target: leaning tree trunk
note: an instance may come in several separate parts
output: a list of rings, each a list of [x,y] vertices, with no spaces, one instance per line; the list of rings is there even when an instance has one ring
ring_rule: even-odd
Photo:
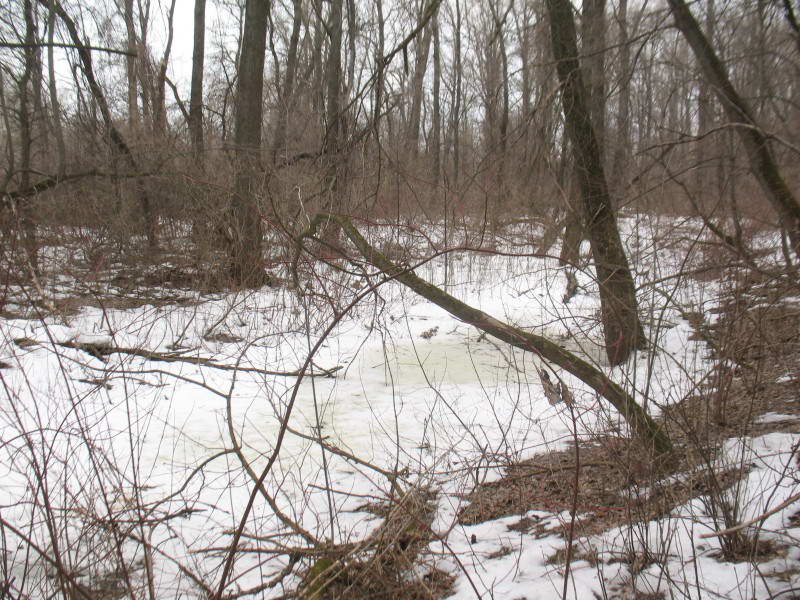
[[[141,169],[130,147],[116,126],[106,97],[95,76],[91,52],[86,46],[78,31],[75,23],[57,0],[38,0],[40,4],[52,9],[64,24],[79,56],[82,69],[90,90],[93,101],[99,109],[106,129],[114,150],[126,160],[132,173],[140,173]],[[139,201],[145,223],[145,227],[149,248],[154,250],[157,246],[157,221],[149,196],[143,187],[141,181],[137,181],[139,188]]]
[[[566,128],[575,158],[575,166],[582,197],[587,230],[596,267],[607,356],[612,366],[619,365],[627,359],[633,351],[644,346],[646,341],[638,315],[634,284],[620,237],[603,167],[599,145],[591,122],[585,89],[578,60],[576,33],[570,0],[547,0],[551,31],[551,41],[562,91],[562,101]]]
[[[238,287],[257,287],[267,283],[268,279],[264,270],[262,253],[263,235],[261,219],[255,196],[259,181],[259,170],[263,104],[262,100],[266,39],[269,14],[269,3],[259,0],[247,0],[238,76],[237,96],[235,110],[234,136],[235,146],[235,183],[229,218],[230,277],[233,284]]]
[[[780,217],[789,235],[796,255],[800,257],[800,204],[784,180],[781,174],[769,145],[769,141],[757,122],[749,105],[734,87],[728,76],[725,67],[716,54],[711,44],[683,0],[668,0],[676,25],[690,45],[705,76],[718,97],[728,119],[737,126],[737,130],[746,152],[753,172],[766,196]]]
[[[662,458],[670,455],[673,449],[669,438],[658,424],[639,405],[634,398],[597,368],[544,337],[533,334],[503,322],[480,310],[468,305],[419,277],[405,267],[395,264],[366,240],[347,216],[320,213],[313,218],[308,229],[297,238],[297,250],[292,268],[296,286],[299,286],[296,267],[304,239],[316,237],[321,224],[335,222],[358,250],[367,262],[381,270],[387,278],[395,279],[426,299],[442,308],[460,320],[471,325],[504,342],[528,352],[533,353],[565,370],[587,384],[619,411],[643,445]]]
[[[582,68],[585,78],[587,98],[591,98],[591,104],[587,107],[589,112],[592,125],[598,142],[601,158],[604,162],[604,151],[606,136],[606,81],[605,62],[604,57],[606,45],[606,21],[605,14],[606,0],[583,0],[582,13],[582,38],[581,42],[582,62]]]

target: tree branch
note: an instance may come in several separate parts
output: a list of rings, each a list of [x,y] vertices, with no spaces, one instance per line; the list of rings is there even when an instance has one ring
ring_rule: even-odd
[[[102,361],[109,355],[117,353],[140,357],[150,361],[163,362],[180,362],[213,368],[221,370],[254,373],[273,376],[279,376],[296,377],[301,375],[301,371],[275,371],[260,369],[253,367],[243,367],[218,363],[204,357],[187,357],[175,352],[171,353],[161,353],[138,348],[118,347],[103,343],[83,343],[71,341],[57,343],[61,347],[79,350],[87,353]],[[318,373],[306,373],[305,377],[333,377],[335,372],[343,368],[340,365],[329,369],[323,369]]]
[[[54,42],[21,43],[5,42],[0,42],[0,48],[45,48],[49,47],[104,52],[114,54],[138,57],[137,53],[133,51],[121,50],[105,47],[81,44],[74,44]]]

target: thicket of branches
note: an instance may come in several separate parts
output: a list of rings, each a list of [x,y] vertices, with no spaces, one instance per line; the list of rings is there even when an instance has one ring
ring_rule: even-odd
[[[338,321],[389,279],[399,281],[482,331],[561,366],[608,399],[638,435],[662,456],[672,453],[672,443],[632,392],[557,345],[475,310],[415,275],[399,244],[401,224],[443,254],[453,244],[493,249],[492,234],[519,224],[525,251],[547,256],[560,238],[560,259],[573,294],[578,284],[574,272],[588,264],[580,244],[588,239],[599,293],[605,355],[613,368],[648,346],[632,272],[616,225],[619,215],[668,213],[698,217],[737,264],[759,271],[750,233],[760,227],[780,233],[784,276],[795,281],[800,248],[800,207],[796,195],[800,146],[800,25],[792,0],[645,3],[554,0],[284,0],[193,0],[193,12],[181,14],[175,0],[84,2],[76,0],[12,0],[0,6],[0,225],[3,286],[0,309],[31,290],[31,306],[56,315],[62,307],[43,306],[42,278],[51,262],[74,267],[82,284],[114,269],[137,281],[148,281],[153,265],[170,264],[169,276],[187,288],[241,291],[268,285],[280,287],[298,312],[304,311],[309,350],[301,371],[263,371],[181,354],[182,332],[169,352],[92,343],[52,342],[53,348],[80,351],[104,362],[111,353],[267,376],[320,376],[313,354]],[[313,598],[317,577],[341,583],[350,552],[406,540],[385,571],[400,582],[421,541],[404,539],[433,511],[424,488],[399,485],[400,473],[384,470],[330,445],[318,433],[308,437],[325,455],[344,457],[385,479],[394,508],[412,506],[363,543],[333,547],[281,509],[251,465],[230,422],[230,447],[217,456],[239,460],[236,474],[253,485],[248,507],[230,545],[208,550],[222,556],[222,575],[205,581],[184,563],[178,568],[209,598],[225,594],[250,508],[262,496],[291,536],[327,559],[315,562],[304,583]],[[125,505],[125,524],[89,523],[105,543],[96,553],[125,565],[124,549],[131,540],[143,548],[145,581],[152,585],[153,531],[193,510],[171,513],[169,503],[146,506],[135,481],[136,499],[104,498],[109,506]],[[314,298],[298,276],[301,255],[313,254],[363,278],[359,286]],[[65,597],[92,597],[59,561],[58,548],[35,548],[35,535],[8,530],[53,563],[58,587]],[[397,225],[379,251],[359,234],[359,225]],[[95,472],[100,491],[128,485],[114,463]],[[173,60],[179,33],[192,31],[193,55],[190,66]],[[306,547],[286,547],[289,562],[269,585],[278,585],[305,556]],[[317,326],[325,332],[312,351],[309,314],[318,309],[332,320]],[[300,383],[298,379],[270,466],[276,460]],[[31,486],[46,479],[47,468],[30,459],[39,471],[29,477]],[[128,595],[135,596],[131,574],[123,573]],[[65,481],[81,470],[64,463]],[[234,384],[222,397],[231,411]],[[75,253],[54,262],[54,251]]]
[[[2,8],[2,118],[4,222],[19,220],[35,267],[35,227],[93,226],[107,231],[117,244],[158,247],[191,225],[196,241],[214,241],[223,248],[248,227],[235,198],[246,195],[269,226],[294,230],[297,215],[323,209],[368,216],[462,220],[471,217],[501,222],[524,217],[562,218],[578,211],[576,168],[565,131],[545,5],[540,2],[312,2],[274,3],[250,19],[250,39],[244,2],[195,3],[195,15],[175,14],[175,2],[78,3],[18,0]],[[736,125],[716,96],[719,85],[707,78],[667,7],[586,1],[576,15],[583,77],[610,190],[619,210],[699,211],[708,216],[749,215],[777,224],[779,218],[764,210],[739,129],[752,126],[762,133],[786,181],[796,180],[798,34],[792,2],[709,3],[694,8],[696,17],[739,95],[747,101],[754,124]],[[186,32],[194,22],[195,49],[193,69],[171,63],[175,26]]]

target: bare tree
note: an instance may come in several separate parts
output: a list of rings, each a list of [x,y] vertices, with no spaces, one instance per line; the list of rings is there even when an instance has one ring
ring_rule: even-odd
[[[604,56],[606,40],[605,0],[583,0],[581,20],[581,67],[586,87],[589,116],[595,134],[601,163],[605,166],[606,92],[606,77]],[[584,225],[583,205],[571,203],[570,183],[566,175],[566,170],[571,163],[564,161],[568,154],[566,145],[562,160],[562,170],[561,185],[566,202],[566,220],[560,257],[561,263],[571,268],[580,261],[580,245],[586,237]],[[572,271],[567,271],[571,290],[575,289]],[[570,298],[567,294],[565,301]]]
[[[128,116],[129,127],[134,131],[138,130],[139,122],[138,95],[138,81],[136,57],[138,47],[135,29],[134,8],[134,4],[133,0],[124,0],[123,13],[127,37],[128,54],[126,60],[127,94]]]
[[[56,82],[54,52],[54,40],[56,23],[54,6],[53,4],[54,0],[51,0],[48,9],[48,46],[47,50],[48,60],[48,84],[51,114],[50,121],[56,142],[56,149],[57,165],[56,172],[58,177],[63,177],[66,172],[66,149],[62,124],[61,111]]]
[[[614,148],[611,177],[611,187],[619,192],[624,187],[625,173],[631,155],[630,146],[630,121],[631,79],[632,75],[628,15],[628,0],[620,0],[617,13],[619,53],[619,79],[618,110],[616,118],[616,142]]]
[[[302,0],[292,0],[293,12],[292,27],[287,54],[285,73],[283,83],[279,91],[279,113],[272,146],[272,158],[274,162],[279,152],[284,151],[287,131],[291,114],[295,103],[298,63],[299,42],[302,22]]]
[[[115,151],[122,156],[134,174],[140,174],[141,170],[132,150],[115,124],[106,96],[98,82],[94,72],[91,51],[84,45],[74,21],[56,0],[38,0],[41,5],[50,6],[51,1],[56,14],[65,25],[72,41],[75,45],[80,59],[83,72],[91,93],[91,98],[99,110],[104,124]],[[141,208],[145,223],[145,230],[149,249],[155,249],[157,245],[157,220],[147,192],[139,181],[138,194]]]
[[[152,95],[153,101],[153,120],[152,127],[154,136],[158,139],[162,141],[166,138],[167,128],[166,93],[166,87],[167,71],[171,53],[174,34],[174,29],[173,25],[176,0],[171,0],[167,15],[167,39],[164,51],[162,56],[155,71],[152,83],[153,89]]]
[[[203,129],[203,91],[205,44],[205,18],[206,0],[195,0],[193,26],[193,48],[189,116],[189,127],[193,153],[197,164],[202,164],[202,158],[204,150]]]
[[[430,22],[424,29],[422,35],[416,38],[415,49],[416,54],[415,59],[413,75],[411,82],[411,104],[408,122],[408,129],[406,137],[408,150],[415,158],[419,151],[419,140],[424,88],[423,86],[426,74],[433,32],[433,26]],[[417,19],[420,23],[425,15],[425,2],[421,2],[417,9]]]
[[[260,184],[260,160],[262,133],[264,65],[270,4],[261,0],[247,0],[239,65],[234,127],[235,185],[230,211],[230,274],[233,284],[242,287],[257,287],[269,282],[264,268],[262,252],[263,236],[261,216],[256,198]]]
[[[638,315],[634,283],[617,227],[615,213],[606,182],[598,141],[593,128],[578,58],[576,29],[569,0],[547,0],[551,29],[551,40],[560,83],[566,130],[570,140],[582,199],[587,232],[591,243],[600,295],[603,326],[608,358],[611,365],[619,365],[627,359],[633,351],[644,346],[646,341]]]
[[[441,87],[441,46],[439,24],[438,9],[436,14],[431,21],[431,27],[433,31],[433,71],[432,100],[433,104],[431,141],[430,142],[429,151],[432,161],[432,172],[434,183],[438,185],[441,175],[441,126],[442,114],[440,93]]]
[[[19,107],[18,114],[20,134],[20,168],[19,189],[26,190],[31,186],[33,139],[33,124],[37,117],[36,102],[32,103],[30,97],[31,87],[35,85],[34,76],[37,58],[36,47],[36,30],[34,20],[34,8],[32,0],[24,0],[23,7],[25,26],[25,34],[24,64],[22,76],[19,81]],[[17,205],[17,216],[22,227],[24,245],[30,266],[34,272],[38,272],[38,255],[36,239],[36,228],[32,219],[32,212],[29,201]]]
[[[463,91],[463,63],[462,40],[462,17],[461,0],[455,0],[455,13],[453,17],[453,35],[454,39],[453,46],[454,57],[453,61],[454,77],[452,91],[450,128],[451,132],[450,136],[453,155],[453,180],[457,188],[459,183],[461,170],[461,138],[460,134]]]
[[[606,23],[606,0],[583,0],[581,26],[582,31],[581,40],[581,49],[583,58],[582,71],[585,75],[586,95],[590,99],[588,107],[593,128],[596,135],[601,156],[604,155],[606,122],[606,79],[607,75],[605,71]]]
[[[327,100],[325,113],[326,117],[326,130],[324,146],[328,151],[337,152],[341,143],[344,132],[344,116],[342,106],[342,59],[341,55],[343,27],[343,0],[331,0],[331,5],[328,22],[326,27],[329,38],[328,52],[325,70],[325,83]]]
[[[768,138],[763,131],[747,101],[740,95],[731,82],[724,65],[718,57],[712,46],[683,0],[668,0],[676,25],[691,47],[706,77],[717,95],[730,122],[736,125],[738,133],[747,153],[752,171],[765,194],[782,220],[782,224],[787,231],[796,255],[800,257],[800,203],[784,180],[775,160]]]

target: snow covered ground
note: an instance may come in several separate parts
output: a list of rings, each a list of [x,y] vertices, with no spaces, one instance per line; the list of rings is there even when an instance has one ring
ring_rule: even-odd
[[[0,372],[4,391],[0,404],[0,517],[17,530],[5,529],[5,562],[16,585],[42,597],[53,582],[54,565],[28,552],[24,537],[86,585],[96,585],[123,556],[138,582],[151,570],[156,598],[194,597],[217,585],[228,546],[253,495],[229,591],[253,589],[276,576],[289,562],[289,550],[307,545],[309,539],[339,543],[363,539],[381,523],[365,506],[390,496],[395,473],[404,486],[431,486],[438,494],[433,530],[440,539],[431,543],[425,563],[455,575],[454,598],[561,598],[564,568],[547,559],[565,545],[562,537],[508,530],[526,514],[465,527],[456,521],[466,494],[479,482],[497,479],[509,463],[570,444],[572,422],[563,405],[550,406],[541,391],[536,358],[490,339],[394,282],[384,284],[343,312],[364,289],[362,280],[320,267],[301,297],[285,287],[213,296],[195,295],[191,302],[121,309],[86,307],[74,316],[0,319],[0,358],[12,366]],[[696,224],[654,219],[625,222],[625,236],[640,287],[639,297],[652,348],[613,372],[604,365],[597,319],[599,305],[589,269],[578,273],[581,289],[569,305],[562,304],[566,278],[555,259],[538,257],[512,243],[522,232],[500,241],[496,249],[516,256],[461,251],[423,263],[415,273],[492,316],[559,341],[597,364],[641,399],[654,414],[690,393],[711,367],[706,348],[695,339],[678,306],[705,313],[716,303],[717,283],[676,276],[693,266],[685,251],[697,233]],[[720,542],[698,537],[717,528],[698,498],[659,520],[576,541],[583,557],[591,549],[598,561],[575,560],[566,593],[572,598],[627,596],[634,569],[638,590],[661,591],[669,597],[768,598],[798,585],[797,530],[788,521],[792,506],[766,519],[760,536],[793,546],[783,556],[761,564],[723,562],[715,555]],[[797,465],[789,456],[799,436],[778,433],[728,442],[722,460],[752,464],[739,496],[742,519],[757,515],[798,493]],[[579,432],[583,437],[624,423],[593,391],[565,373],[559,374],[572,388],[580,411]],[[662,559],[637,566],[613,558],[656,540]],[[266,373],[299,370],[319,342],[309,375],[340,367],[332,377],[296,377]],[[528,513],[546,530],[570,519],[569,514]],[[299,582],[294,574],[256,596],[280,596]],[[109,345],[138,352],[93,355],[85,344]],[[272,504],[252,489],[273,456],[275,461],[263,484]],[[428,250],[410,234],[418,257]],[[278,434],[285,419],[290,429],[283,438]],[[217,366],[190,361],[207,358]]]

